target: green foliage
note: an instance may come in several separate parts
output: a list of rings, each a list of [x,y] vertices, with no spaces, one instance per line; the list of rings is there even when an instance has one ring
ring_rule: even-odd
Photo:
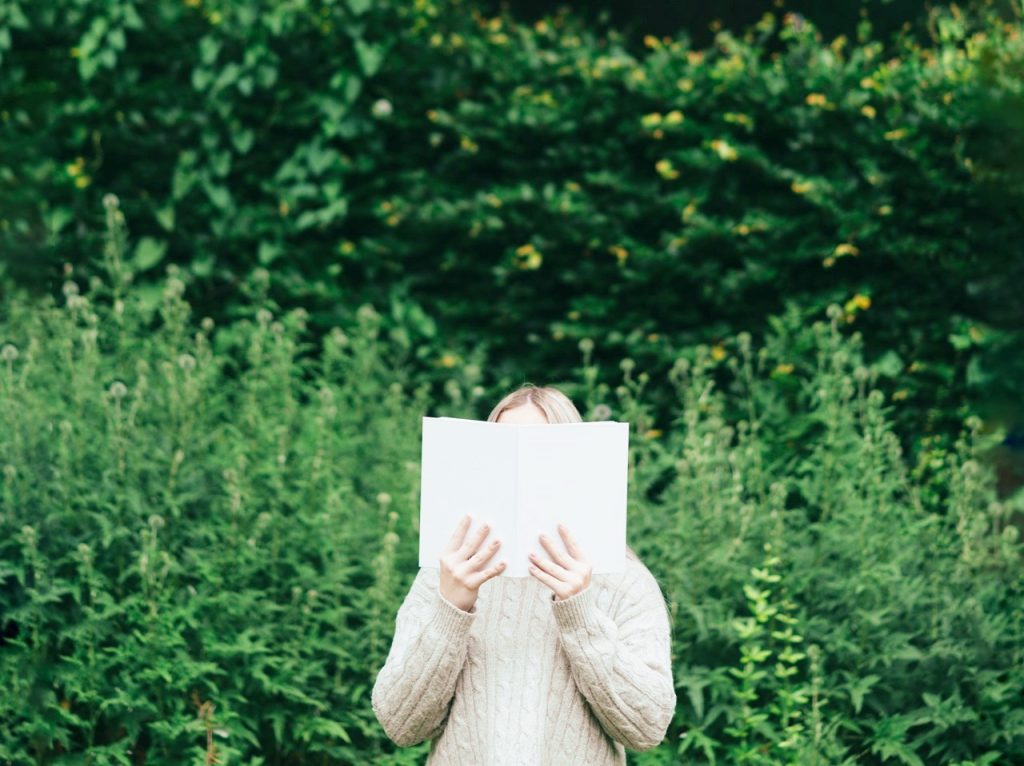
[[[174,263],[190,276],[191,303],[222,324],[246,311],[237,286],[269,268],[269,292],[283,308],[304,307],[317,337],[349,321],[364,302],[381,307],[383,332],[399,334],[418,372],[438,388],[471,349],[485,343],[495,361],[483,382],[491,393],[540,369],[554,379],[571,379],[578,340],[596,338],[600,378],[611,383],[624,355],[659,377],[697,343],[724,343],[740,329],[764,336],[766,319],[793,302],[811,314],[841,304],[884,376],[878,386],[908,402],[895,413],[907,434],[941,436],[954,430],[969,391],[978,410],[1021,399],[1021,319],[1012,287],[1021,281],[1018,229],[1022,184],[1020,118],[1024,39],[1019,22],[947,8],[929,12],[930,41],[876,40],[865,18],[853,39],[824,40],[809,19],[770,12],[744,32],[720,30],[707,50],[695,50],[684,36],[635,50],[621,34],[590,29],[567,13],[526,25],[504,16],[487,18],[461,0],[369,3],[365,0],[159,0],[145,4],[121,0],[0,1],[0,91],[3,95],[0,244],[8,277],[41,288],[63,261],[78,263],[99,244],[98,199],[116,192],[137,231],[136,259],[151,307],[158,303],[157,268]],[[674,406],[660,386],[650,393],[659,418]]]
[[[421,762],[428,745],[395,752],[374,720],[368,693],[387,652],[395,614],[417,566],[419,419],[430,412],[477,418],[491,406],[476,378],[453,375],[440,402],[413,375],[408,345],[381,332],[381,314],[369,303],[312,349],[306,311],[279,311],[260,278],[245,283],[242,317],[231,326],[195,316],[184,296],[187,275],[171,265],[155,299],[136,284],[122,212],[110,196],[103,270],[84,287],[69,268],[61,301],[15,297],[4,302],[0,366],[0,763],[408,764]],[[1017,528],[1008,522],[1017,500],[996,501],[974,418],[951,451],[935,450],[926,475],[907,467],[891,425],[892,410],[864,362],[859,334],[844,335],[843,308],[834,305],[824,321],[784,312],[761,348],[739,334],[730,388],[715,386],[715,350],[703,345],[671,369],[677,416],[668,432],[652,428],[648,375],[627,358],[615,389],[598,380],[593,343],[584,343],[577,379],[565,387],[588,417],[631,421],[629,541],[658,576],[672,605],[674,670],[681,702],[664,745],[632,758],[634,763],[933,764],[1008,763],[1024,759],[1024,582]],[[787,367],[795,349],[811,350],[815,366]]]

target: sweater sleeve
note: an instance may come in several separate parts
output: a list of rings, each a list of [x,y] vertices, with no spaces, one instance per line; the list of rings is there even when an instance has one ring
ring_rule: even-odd
[[[559,631],[559,640],[568,659],[575,682],[608,735],[633,751],[652,749],[663,740],[675,711],[677,699],[671,670],[670,621],[660,587],[647,568],[641,565],[633,577],[627,575],[617,611],[612,617],[597,607],[593,585],[563,601],[552,600],[552,607]]]
[[[371,696],[373,710],[388,737],[399,746],[406,747],[437,736],[443,731],[458,677],[467,657],[470,628],[477,615],[475,605],[468,613],[442,597],[437,585],[438,574],[435,570],[421,569],[397,614],[394,638],[385,663],[376,677]]]

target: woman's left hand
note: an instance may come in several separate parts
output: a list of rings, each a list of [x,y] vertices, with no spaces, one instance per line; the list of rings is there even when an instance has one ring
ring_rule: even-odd
[[[553,590],[555,600],[565,600],[585,590],[591,583],[592,566],[564,525],[558,523],[558,531],[564,542],[568,555],[557,550],[552,540],[543,534],[539,536],[540,542],[553,560],[543,560],[532,551],[529,555],[530,564],[529,573]]]

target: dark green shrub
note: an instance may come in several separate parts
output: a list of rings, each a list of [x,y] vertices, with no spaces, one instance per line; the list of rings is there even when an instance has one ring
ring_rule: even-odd
[[[157,269],[170,261],[191,275],[189,301],[222,324],[245,308],[236,288],[258,268],[270,269],[270,294],[283,308],[304,307],[317,338],[370,301],[437,391],[470,346],[493,349],[483,383],[490,393],[542,371],[553,379],[570,379],[578,340],[593,337],[602,381],[615,380],[617,359],[628,355],[658,377],[697,343],[723,344],[740,329],[762,337],[766,320],[792,300],[813,314],[836,302],[863,332],[869,359],[887,378],[879,384],[907,401],[897,413],[905,440],[955,431],[967,393],[990,415],[1002,400],[1019,416],[1022,318],[1013,288],[1024,275],[1017,235],[1021,211],[1021,81],[1024,44],[1020,23],[947,8],[930,12],[931,42],[874,39],[865,20],[854,39],[823,40],[809,19],[773,13],[743,32],[721,30],[707,50],[694,50],[686,40],[648,40],[648,51],[634,51],[620,34],[590,29],[566,13],[528,25],[484,16],[460,0],[401,2],[274,0],[151,2],[0,3],[0,125],[3,270],[23,285],[54,279],[61,261],[80,262],[100,245],[99,197],[118,193],[136,230],[133,259],[148,284],[142,299],[158,304]],[[670,415],[672,402],[659,387],[650,393],[659,421]]]

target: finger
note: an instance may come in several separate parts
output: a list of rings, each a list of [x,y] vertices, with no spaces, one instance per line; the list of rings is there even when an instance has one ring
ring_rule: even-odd
[[[470,540],[463,543],[458,552],[460,561],[465,561],[477,551],[490,530],[489,524],[485,523],[479,527]]]
[[[571,569],[573,565],[572,561],[556,547],[554,541],[542,534],[539,539],[544,548],[550,555],[552,560],[566,569]]]
[[[445,555],[456,551],[462,544],[467,530],[471,521],[471,514],[466,514],[458,523],[443,553]]]
[[[496,539],[489,543],[464,562],[464,566],[469,573],[475,572],[488,563],[493,557],[500,546],[500,540]]]
[[[471,575],[468,581],[469,587],[475,590],[479,588],[486,581],[500,574],[506,567],[506,562],[502,561],[498,564],[480,572]]]
[[[577,560],[586,560],[586,556],[584,555],[580,546],[564,524],[558,523],[558,530],[565,544],[567,550],[570,556]]]
[[[560,581],[565,582],[571,580],[571,573],[561,566],[551,561],[543,559],[535,554],[531,553],[530,558],[532,565],[537,566],[553,576]]]
[[[562,584],[547,573],[535,566],[531,565],[529,569],[530,574],[547,586],[557,595],[561,595]]]

